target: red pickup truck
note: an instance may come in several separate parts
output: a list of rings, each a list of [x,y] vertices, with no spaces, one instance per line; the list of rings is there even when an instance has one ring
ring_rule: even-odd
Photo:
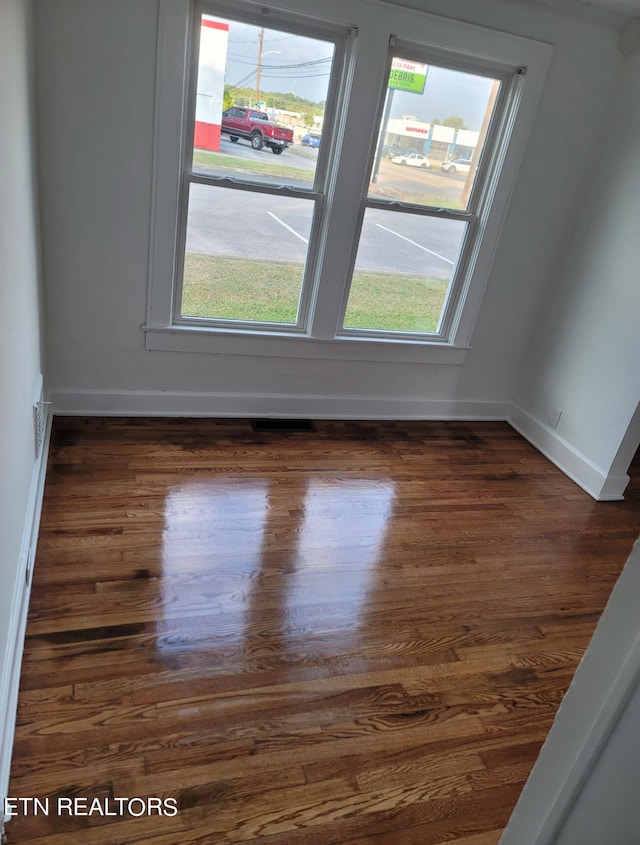
[[[265,146],[269,147],[274,154],[281,154],[286,147],[293,144],[293,130],[282,127],[269,119],[267,113],[246,107],[232,106],[223,112],[221,124],[222,133],[228,134],[231,141],[236,143],[240,137],[249,140],[253,149],[260,150]]]

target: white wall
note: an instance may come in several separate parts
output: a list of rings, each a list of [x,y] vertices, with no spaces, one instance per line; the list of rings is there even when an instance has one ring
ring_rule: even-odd
[[[604,497],[618,498],[628,480],[624,473],[633,454],[635,444],[627,444],[621,455],[622,467],[615,460],[630,425],[634,428],[637,447],[640,434],[633,420],[640,398],[640,286],[639,279],[640,257],[640,168],[638,164],[638,139],[640,135],[640,99],[638,95],[640,51],[625,59],[619,77],[612,89],[613,108],[608,123],[610,130],[607,137],[599,137],[592,167],[572,233],[555,268],[535,323],[535,332],[527,356],[527,370],[516,400],[530,418],[546,423],[552,407],[563,411],[555,434],[600,471],[601,490],[591,491]]]
[[[640,786],[640,689],[638,684],[640,677],[640,541],[634,548],[599,622],[594,635],[556,717],[554,724],[500,842],[505,845],[630,845],[637,842],[640,828],[640,804],[637,799]]]
[[[145,350],[141,324],[145,322],[150,215],[157,1],[153,0],[36,0],[39,66],[38,97],[44,256],[47,270],[47,315],[50,383],[63,410],[148,411],[163,409],[217,413],[275,413],[287,409],[290,396],[307,395],[311,413],[351,415],[455,414],[505,414],[535,311],[570,219],[580,184],[591,176],[589,166],[599,141],[590,131],[603,117],[620,61],[614,29],[499,0],[423,0],[423,9],[555,44],[556,48],[539,116],[516,187],[473,342],[473,350],[463,366],[262,357],[251,354],[251,339],[243,355],[215,355]],[[573,139],[583,137],[587,143],[575,147]]]
[[[39,396],[41,373],[38,237],[32,139],[33,135],[29,92],[30,84],[29,5],[25,0],[4,0],[0,5],[0,406],[0,781],[0,796],[6,787],[7,765],[12,741],[13,703],[17,638],[25,586],[25,572],[34,503],[35,450],[31,406]]]
[[[626,845],[637,841],[640,828],[640,803],[637,798],[640,793],[640,717],[640,685],[636,685],[628,704],[600,756],[558,836],[556,845],[598,845],[605,842],[609,845]]]

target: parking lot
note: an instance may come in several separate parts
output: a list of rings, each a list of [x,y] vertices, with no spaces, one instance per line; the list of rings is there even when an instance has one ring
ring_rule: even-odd
[[[193,184],[190,193],[187,251],[207,255],[229,256],[254,260],[276,260],[303,264],[306,259],[307,245],[310,236],[314,203],[309,200]],[[465,229],[465,223],[386,210],[368,209],[358,254],[358,269],[378,272],[449,279],[457,259]],[[466,179],[460,173],[453,176],[434,170],[427,171],[395,165],[383,159],[380,163],[377,181],[370,193],[385,195],[391,192],[421,195],[432,194],[453,203],[458,200]],[[244,168],[252,161],[274,161],[279,167],[289,161],[292,167],[314,170],[318,150],[296,145],[276,159],[267,149],[256,153],[248,144],[232,143],[223,138],[220,152],[236,156]]]
[[[451,174],[441,172],[439,162],[434,162],[432,169],[426,170],[394,164],[387,158],[381,158],[376,176],[376,184],[372,186],[372,193],[381,193],[384,189],[398,190],[416,194],[427,193],[442,197],[450,205],[458,202],[466,181],[466,175],[461,173]],[[253,150],[248,142],[232,143],[226,136],[222,136],[220,154],[237,158],[241,168],[249,168],[252,162],[269,162],[276,163],[276,157],[266,147],[259,151]],[[279,167],[289,166],[298,170],[308,170],[311,176],[315,169],[319,153],[318,149],[296,143],[285,151],[277,160]]]

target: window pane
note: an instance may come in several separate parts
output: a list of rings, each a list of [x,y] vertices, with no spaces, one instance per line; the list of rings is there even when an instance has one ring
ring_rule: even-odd
[[[314,200],[290,198],[246,191],[191,184],[189,200],[181,310],[182,316],[292,324],[296,323],[314,207]]]
[[[384,198],[415,204],[453,209],[466,209],[499,88],[499,81],[473,74],[415,62],[396,57],[393,61],[369,192],[370,198]]]
[[[297,187],[313,188],[334,49],[334,44],[321,40],[203,14],[201,23],[194,134],[193,172]]]
[[[460,253],[467,225],[463,222],[413,214],[374,209],[366,209],[343,327],[398,332],[434,333],[438,331],[450,285]]]

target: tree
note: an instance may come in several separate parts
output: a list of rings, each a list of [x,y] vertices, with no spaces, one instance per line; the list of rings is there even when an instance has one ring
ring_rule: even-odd
[[[465,122],[463,118],[459,116],[450,116],[445,118],[442,125],[449,127],[459,130],[465,129],[467,128]]]
[[[289,111],[310,115],[310,122],[313,123],[313,115],[319,115],[324,113],[324,102],[316,103],[287,92],[272,92],[263,90],[260,95],[270,108]],[[232,105],[247,106],[253,102],[255,95],[254,89],[229,85],[225,85],[224,109]],[[227,106],[227,96],[231,101]]]
[[[430,121],[433,126],[441,125],[459,130],[464,129],[468,129],[463,118],[459,116],[450,116],[441,121],[439,118],[434,118]]]

